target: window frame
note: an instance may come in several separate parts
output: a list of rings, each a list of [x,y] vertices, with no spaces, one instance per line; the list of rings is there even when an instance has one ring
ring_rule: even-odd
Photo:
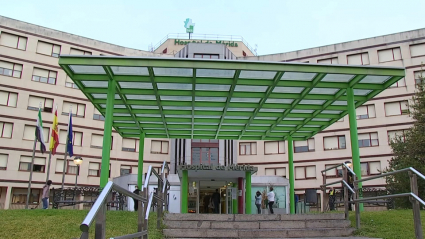
[[[211,154],[212,156],[211,150],[216,149],[217,151],[217,165],[219,165],[220,159],[219,154],[220,156],[220,151],[218,147],[209,147],[203,146],[205,147],[191,147],[191,164],[194,165],[193,158],[193,149],[197,149],[199,148],[200,157],[200,161],[199,165],[214,165],[212,164],[211,163]],[[208,149],[208,158],[206,159],[205,160],[202,156],[202,149]]]
[[[72,113],[72,116],[75,117],[81,118],[85,118],[85,116],[87,105],[82,103],[78,103],[67,101],[63,101],[63,103],[67,103],[72,105],[76,105],[77,107],[76,106],[77,110],[76,111],[77,113],[80,106],[84,106],[84,114],[83,116]],[[60,114],[64,115],[69,116],[69,112],[64,112],[63,105],[62,107],[62,113]]]
[[[26,51],[28,44],[28,37],[26,37],[14,34],[9,32],[1,31],[0,38],[2,33],[6,33],[6,34],[18,37],[18,39],[16,47],[12,47],[4,45],[1,45],[1,46],[10,48],[19,50],[24,51]],[[21,38],[25,38],[26,40],[25,49],[19,49],[18,46],[19,48],[19,43],[21,39]]]
[[[357,112],[356,115],[356,120],[360,120],[367,119],[376,118],[376,108],[374,104],[371,104],[367,105],[363,105],[357,108],[357,109],[361,107],[366,107],[367,114],[367,118],[362,118],[358,116],[363,116],[361,115],[357,115]],[[369,110],[370,112],[369,107],[372,106],[373,106],[375,110],[375,115],[374,117],[370,117]]]
[[[0,153],[0,155],[6,155],[6,167],[0,167],[0,170],[7,170],[7,167],[9,158],[9,154]]]
[[[22,78],[23,66],[23,64],[16,63],[2,60],[0,60],[0,61],[5,62],[10,64],[14,64],[13,65],[12,69],[11,69],[0,67],[0,69],[3,69],[1,70],[0,71],[1,72],[0,75],[2,76],[15,78],[20,79]],[[2,73],[4,73],[4,69],[10,70],[12,71],[12,75],[7,75]],[[15,70],[15,66],[18,65],[22,66],[22,70],[21,71]],[[15,71],[18,72],[20,72],[19,77],[15,77],[14,75]]]
[[[8,122],[0,121],[0,123],[4,124],[2,126],[1,135],[0,133],[0,138],[2,138],[11,139],[13,135],[14,125],[14,123]],[[5,124],[10,124],[12,125],[11,136],[9,137],[4,137],[3,134],[4,136],[4,132]]]
[[[103,144],[102,146],[96,146],[91,144],[92,142],[92,138],[91,136],[90,147],[91,148],[101,149],[103,148]],[[103,139],[104,135],[92,133],[92,136],[95,135],[101,136],[102,138],[102,145],[103,143]],[[113,137],[115,136],[111,136],[111,151],[113,148]]]
[[[296,173],[296,169],[297,168],[304,168],[304,176],[306,177],[302,178],[297,178],[295,173],[295,178],[297,180],[308,180],[317,179],[317,174],[315,174],[315,177],[307,177],[307,168],[310,167],[314,167],[316,171],[316,165],[306,165],[304,166],[298,166],[294,167],[294,173],[295,171]]]
[[[165,140],[151,140],[151,144],[150,151],[151,154],[159,154],[168,155],[169,153],[170,142]],[[160,142],[161,144],[161,152],[156,152],[152,151],[152,143],[155,142]],[[167,149],[167,153],[163,153],[164,143],[165,142],[169,143],[168,144]]]
[[[390,48],[382,49],[377,51],[378,61],[380,63],[389,62],[396,61],[404,59],[403,58],[402,54],[401,49],[400,47],[392,47],[394,48]],[[393,58],[393,60],[387,61],[380,61],[379,57],[379,53],[380,51],[384,51],[386,50],[391,50]],[[396,60],[395,57],[394,53],[394,49],[400,49],[400,56],[401,58]]]
[[[89,162],[88,173],[88,177],[100,177],[101,163],[97,162]],[[92,169],[90,169],[90,164],[96,164],[98,165],[98,169],[95,171],[97,171],[97,175],[95,176],[96,175],[92,175],[90,174],[90,170],[94,170]]]
[[[403,142],[407,141],[406,140],[406,132],[410,129],[401,129],[399,130],[387,130],[388,144],[389,146],[391,143],[391,141],[389,133],[391,132],[398,131],[402,131],[403,135],[402,134]]]
[[[286,167],[275,167],[271,168],[265,168],[265,172],[264,170],[265,174],[263,175],[268,176],[270,176],[266,174],[266,171],[269,169],[273,169],[274,171],[274,175],[277,176],[285,177],[285,179],[287,175],[286,174],[287,170],[286,172]],[[278,175],[277,174],[277,169],[285,169],[285,174],[284,176]]]
[[[341,178],[343,177],[342,173],[340,177],[339,174],[340,176],[339,171],[340,170],[342,170],[342,165],[341,167],[340,165],[341,169],[338,169],[338,167],[333,169],[335,170],[335,175],[327,175],[326,173],[331,171],[332,170],[326,171],[324,176],[327,178]],[[337,164],[325,164],[325,169],[327,169],[327,166],[332,166],[330,167],[335,166],[339,164]]]
[[[120,176],[132,174],[132,167],[135,165],[131,165],[121,164],[120,167]],[[121,168],[122,166],[126,166],[130,167],[129,172],[128,174],[122,174],[121,171],[122,169]]]
[[[358,133],[358,137],[360,134],[365,135],[363,134],[368,134],[369,136],[369,145],[371,146],[360,146],[360,141],[364,141],[362,140],[360,140],[358,139],[359,148],[364,148],[375,147],[379,147],[379,136],[378,132],[369,132],[367,133]],[[371,134],[375,134],[376,133],[377,137],[377,145],[372,145],[372,139]]]
[[[391,117],[405,115],[409,115],[410,110],[409,107],[409,101],[407,100],[401,100],[403,101],[398,101],[384,102],[384,105],[385,117]],[[394,115],[387,115],[387,112],[385,108],[385,104],[387,104],[388,103],[397,103],[399,104],[400,114]],[[407,102],[406,107],[407,105],[407,113],[405,110],[404,113],[401,106],[402,102]]]
[[[329,136],[323,137],[323,147],[324,151],[338,150],[342,150],[347,148],[347,143],[345,135],[336,135],[332,136]],[[324,142],[325,138],[329,138],[331,137],[337,137],[338,139],[338,148],[336,149],[326,149],[325,146]],[[344,137],[345,143],[345,147],[343,148],[340,147],[340,137]]]
[[[83,134],[84,136],[83,132],[78,131],[74,131],[73,129],[72,134],[73,132],[72,145],[75,146],[80,146],[80,148],[83,144]],[[75,142],[75,138],[77,137],[75,137],[77,133],[81,133],[81,145],[76,145]],[[59,133],[58,137],[60,137],[60,133],[63,132],[68,132],[64,129],[63,129],[59,131]],[[66,143],[68,142],[60,142],[60,141],[59,139],[59,144],[64,145],[68,144]],[[68,137],[67,135],[66,137]]]
[[[51,51],[50,55],[45,54],[37,52],[37,51],[36,49],[36,54],[45,55],[45,56],[49,56],[53,57],[58,58],[60,54],[62,49],[61,50],[61,45],[59,45],[57,44],[44,41],[42,41],[38,40],[37,42],[37,46],[38,48],[38,43],[41,42],[43,43],[52,45]],[[55,46],[59,46],[59,54],[58,52],[57,56],[54,56],[53,50]]]
[[[193,56],[193,58],[204,59],[204,58],[207,59],[220,59],[219,57],[221,56],[218,54],[208,54],[198,53],[194,53]],[[218,58],[212,58],[212,56],[216,56]],[[197,56],[202,56],[200,57],[195,57]],[[203,57],[205,56],[210,56],[208,57]]]
[[[264,141],[264,154],[267,155],[271,155],[286,154],[285,141],[283,140],[276,140],[272,141]],[[278,153],[266,153],[266,143],[276,143],[277,141],[278,149]],[[285,144],[283,144],[284,146],[283,153],[280,153],[280,146],[279,142],[283,142]],[[251,146],[252,148],[252,145]]]
[[[396,88],[407,87],[405,77],[403,77],[403,78],[399,80],[390,86],[389,88]],[[402,81],[404,82],[404,86],[399,86],[399,82]]]
[[[381,167],[381,171],[382,169],[382,164],[381,164],[382,162],[378,160],[374,161],[370,161],[364,162],[359,163],[362,164],[367,164],[367,174],[365,175],[362,174],[361,176],[371,176],[378,175],[382,174],[382,172],[378,173],[373,173],[375,174],[370,173],[370,163],[374,163],[379,162]],[[360,170],[361,169],[361,165],[360,166]]]
[[[303,140],[307,142],[307,147],[308,151],[304,151],[296,152],[296,148],[302,147],[306,147],[304,146],[299,146],[295,147],[295,142],[297,141],[293,141],[294,145],[293,144],[294,149],[294,153],[302,153],[315,152],[315,147],[314,148],[313,150],[310,150],[310,147],[309,140],[312,139],[314,140],[314,138],[310,138],[306,140]],[[315,146],[315,144],[313,145]]]
[[[71,47],[70,50],[70,56],[71,54],[72,49],[79,51],[82,51],[83,53],[83,55],[93,55],[92,52],[88,51],[75,48]],[[86,53],[90,53],[91,54],[86,54]]]
[[[58,71],[51,70],[35,67],[33,69],[32,78],[31,76],[31,81],[52,85],[56,85],[58,77]],[[44,82],[40,81],[41,77],[41,76],[34,75],[34,69],[37,69],[49,71],[48,72],[47,82]],[[54,72],[56,73],[56,77],[52,79],[54,79],[54,84],[50,83],[49,84],[50,77],[51,79],[50,75],[53,71]],[[34,80],[34,77],[39,77],[39,80]]]
[[[137,146],[139,142],[139,139],[133,139],[135,140],[134,151],[133,150],[133,148],[128,148],[122,146],[121,151],[127,152],[137,152]],[[123,142],[125,138],[121,138],[123,139],[122,142]],[[129,165],[124,165],[127,166]],[[126,150],[124,150],[125,148]],[[130,149],[128,150],[126,149]]]
[[[239,142],[239,152],[238,152],[240,156],[244,156],[257,155],[258,153],[257,146],[257,142]],[[250,147],[250,154],[247,154],[246,152],[246,148],[247,145],[240,145],[242,144],[251,144],[249,145]],[[252,147],[254,143],[256,148],[256,153],[254,154],[252,154]],[[241,150],[242,146],[244,146],[245,148],[245,154],[241,154]]]
[[[19,159],[18,171],[24,172],[28,172],[32,171],[30,169],[26,170],[22,170],[21,168],[21,164],[23,163],[28,164],[28,167],[32,164],[27,162],[21,162]],[[43,167],[41,168],[44,170],[40,171],[36,171],[35,172],[34,167],[36,164],[35,165],[34,163],[32,172],[35,173],[45,173],[46,169],[46,164],[44,165],[38,165]],[[25,155],[20,155],[23,156],[27,156]],[[28,156],[26,157],[30,157],[32,156]]]
[[[362,53],[358,53],[347,55],[346,58],[347,66],[348,64],[348,59],[351,55],[352,56],[360,55],[361,63],[361,65],[370,65],[370,63],[369,52],[360,52]],[[363,55],[366,54],[368,58],[369,62],[368,64],[364,64]]]
[[[412,54],[411,47],[417,45],[423,45],[424,48],[425,46],[425,42],[420,42],[422,43],[417,43],[409,45],[409,49],[410,57],[413,58],[421,57],[425,56],[425,54],[414,56],[412,56]]]
[[[25,205],[26,203],[27,198],[26,194],[15,194],[13,191],[13,189],[23,189],[21,188],[15,188],[15,186],[12,190],[12,192],[10,204],[17,205]],[[30,191],[30,202],[27,204],[32,205],[37,205],[37,204],[42,196],[42,189],[31,188]],[[23,195],[24,201],[24,202],[17,203],[13,202],[15,201],[15,195]],[[39,198],[34,198],[33,196],[34,194],[39,196],[37,197]],[[38,191],[38,194],[33,193],[33,191]],[[32,201],[31,203],[31,199],[32,197]],[[26,188],[25,190],[27,190]]]
[[[44,99],[44,103],[42,108],[42,112],[51,113],[53,112],[53,107],[51,108],[47,107],[47,109],[50,109],[50,111],[46,111],[45,109],[46,109],[45,105],[46,107],[46,100],[52,100],[52,107],[54,104],[54,99],[48,98],[46,98],[42,96],[29,95],[31,96],[29,97],[33,96],[35,97]],[[38,111],[39,109],[35,107],[29,106],[28,104],[27,109],[28,110]]]
[[[7,101],[6,105],[2,104],[0,104],[0,106],[4,106],[8,107],[17,108],[18,96],[20,95],[16,92],[14,92],[4,91],[0,90],[0,91],[8,93]],[[16,94],[16,106],[13,106],[9,105],[10,97],[11,94]]]
[[[322,63],[318,62],[321,61],[330,60],[332,62],[329,64],[334,64],[333,61],[335,58],[338,62],[336,63],[337,65],[339,61],[338,56],[334,57],[333,57],[321,59],[317,59],[317,64],[325,64],[327,63]]]

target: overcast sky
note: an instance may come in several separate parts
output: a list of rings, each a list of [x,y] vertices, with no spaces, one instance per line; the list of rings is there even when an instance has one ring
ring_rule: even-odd
[[[425,0],[358,0],[354,1],[334,0],[246,0],[242,1],[232,0],[195,0],[158,0],[154,1],[104,0],[74,0],[70,1],[56,0],[17,0],[13,1],[0,1],[0,15],[58,30],[136,49],[147,50],[150,44],[155,45],[169,33],[184,33],[184,19],[191,18],[195,24],[195,34],[241,35],[253,48],[257,43],[259,55],[285,52],[394,33],[422,28],[425,28]]]

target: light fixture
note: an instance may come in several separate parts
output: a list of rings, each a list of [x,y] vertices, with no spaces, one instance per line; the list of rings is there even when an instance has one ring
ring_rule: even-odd
[[[82,164],[83,160],[82,158],[78,156],[79,157],[75,157],[73,161],[76,166],[77,164],[77,166]]]

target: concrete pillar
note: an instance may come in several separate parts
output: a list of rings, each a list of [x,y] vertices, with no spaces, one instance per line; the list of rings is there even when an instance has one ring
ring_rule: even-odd
[[[10,187],[7,187],[6,195],[4,203],[4,209],[9,209],[11,201],[12,190],[12,186],[8,186]]]
[[[237,193],[238,201],[238,214],[242,214],[244,213],[243,208],[244,208],[243,201],[243,179],[244,178],[240,177],[238,179],[238,195]]]

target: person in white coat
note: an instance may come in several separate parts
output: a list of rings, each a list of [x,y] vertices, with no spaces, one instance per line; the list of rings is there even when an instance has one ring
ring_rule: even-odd
[[[270,191],[267,195],[268,200],[269,208],[271,214],[274,214],[273,207],[273,206],[275,199],[275,194],[273,190],[273,187],[270,187]]]

